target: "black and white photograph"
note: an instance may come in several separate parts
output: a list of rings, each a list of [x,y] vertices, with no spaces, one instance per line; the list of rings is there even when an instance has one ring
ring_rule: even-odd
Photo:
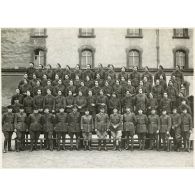
[[[153,28],[137,27],[79,27],[49,28],[45,27],[21,28],[1,28],[1,75],[2,89],[1,93],[2,103],[2,168],[9,168],[192,168],[194,164],[194,102],[193,79],[194,67],[193,28],[183,27],[162,28],[158,27]]]

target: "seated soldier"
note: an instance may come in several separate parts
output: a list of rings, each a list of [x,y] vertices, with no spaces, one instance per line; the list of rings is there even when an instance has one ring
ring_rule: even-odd
[[[87,103],[86,96],[85,98],[80,90],[78,93],[78,97],[77,95],[74,100],[74,105],[76,105],[78,109],[78,111],[82,116],[85,112],[85,109],[87,105]]]
[[[55,107],[54,105],[56,113],[58,113],[60,108],[63,107],[65,110],[66,106],[66,102],[65,98],[62,94],[62,92],[60,89],[58,92],[58,96],[55,97],[55,102],[54,103]]]
[[[42,115],[43,111],[43,108],[44,96],[42,96],[41,92],[42,94],[41,89],[38,89],[37,94],[38,95],[34,96],[33,101],[33,106],[38,108],[40,114],[41,113]]]
[[[99,93],[99,96],[96,97],[97,113],[98,112],[100,111],[100,107],[103,106],[105,107],[105,111],[107,112],[107,108],[108,100],[107,96],[105,96],[102,89],[101,89]]]
[[[73,97],[72,92],[73,91],[68,91],[68,96],[66,97],[65,98],[66,111],[67,113],[71,113],[72,111],[72,110],[75,100],[74,101],[75,97]]]
[[[123,116],[120,114],[118,114],[118,109],[116,108],[113,109],[113,114],[110,115],[110,128],[111,134],[113,138],[113,150],[117,150],[117,147],[120,152],[122,150],[121,145],[121,141],[123,126]]]

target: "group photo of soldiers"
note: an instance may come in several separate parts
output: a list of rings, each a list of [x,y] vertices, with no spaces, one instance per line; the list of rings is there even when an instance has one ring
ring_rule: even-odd
[[[100,63],[97,68],[92,68],[89,63],[85,69],[81,69],[79,64],[75,68],[71,68],[67,65],[63,69],[59,63],[53,67],[49,64],[45,66],[41,65],[35,68],[34,63],[30,62],[22,79],[16,86],[16,91],[11,98],[11,102],[2,116],[2,128],[4,139],[3,152],[14,151],[18,152],[27,150],[31,151],[40,149],[45,150],[106,150],[128,150],[132,151],[136,149],[141,150],[174,151],[185,151],[190,152],[192,145],[190,138],[193,128],[193,96],[189,96],[188,86],[180,67],[176,66],[174,71],[172,72],[169,81],[162,65],[161,64],[156,72],[152,74],[146,65],[141,73],[136,65],[131,70],[127,70],[126,67],[121,67],[120,73],[115,71],[115,67],[111,64],[105,67]],[[40,140],[43,142],[43,147],[40,147]],[[14,131],[17,135],[13,141]]]

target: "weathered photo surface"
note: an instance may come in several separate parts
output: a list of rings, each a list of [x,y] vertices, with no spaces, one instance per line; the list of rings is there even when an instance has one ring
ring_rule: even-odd
[[[1,75],[2,89],[1,93],[2,103],[2,145],[3,153],[2,160],[3,168],[153,168],[178,167],[182,168],[194,166],[193,158],[194,142],[193,132],[194,128],[194,109],[193,76],[194,69],[193,58],[193,29],[187,28],[106,28],[46,28],[1,28]]]

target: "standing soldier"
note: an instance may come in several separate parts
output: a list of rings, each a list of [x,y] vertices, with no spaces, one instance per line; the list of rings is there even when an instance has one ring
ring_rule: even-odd
[[[98,139],[98,149],[100,152],[102,143],[103,141],[104,150],[107,150],[106,143],[107,132],[109,128],[109,119],[108,114],[105,113],[105,107],[101,106],[100,109],[100,113],[96,114],[95,121],[95,129]]]
[[[67,113],[71,113],[72,111],[72,110],[74,103],[75,99],[74,101],[75,97],[73,97],[72,92],[73,91],[68,91],[68,96],[66,97],[65,98],[66,111]]]
[[[126,92],[127,84],[127,82],[123,76],[121,78],[120,84],[122,88],[122,94],[121,92],[122,96],[123,98]]]
[[[49,109],[47,106],[44,110],[44,115],[43,113],[42,120],[43,128],[44,136],[46,139],[46,149],[50,149],[50,151],[53,151],[53,136],[54,124],[55,120],[54,122],[54,118],[53,114],[49,113]]]
[[[121,68],[121,72],[118,74],[118,78],[120,81],[123,76],[125,80],[128,80],[128,75],[126,71],[126,68],[124,66]]]
[[[37,80],[36,84],[32,91],[33,95],[33,97],[37,95],[37,91],[40,90],[41,90],[43,96],[44,92],[43,91],[43,86],[42,88],[40,80]]]
[[[80,135],[81,131],[80,126],[81,115],[80,114],[77,110],[77,106],[75,106],[74,105],[73,110],[70,114],[69,112],[68,118],[68,122],[69,130],[70,139],[71,151],[73,148],[73,138],[75,134],[76,140],[76,149],[79,150],[80,144]]]
[[[47,94],[47,93],[48,88],[51,92],[52,95],[53,93],[53,86],[51,84],[51,80],[47,80],[47,84],[43,89],[43,95],[46,96]]]
[[[152,90],[152,83],[148,81],[147,77],[145,76],[143,79],[143,84],[147,95],[149,95],[149,94]]]
[[[66,92],[65,91],[65,87],[62,83],[62,80],[60,79],[59,78],[58,83],[53,89],[53,93],[55,97],[56,96],[58,95],[58,91],[60,90],[64,96]]]
[[[113,110],[113,114],[110,115],[110,128],[111,134],[113,138],[113,150],[117,150],[117,146],[120,152],[122,150],[121,145],[121,141],[123,126],[123,117],[120,113],[119,115],[117,108],[114,108]]]
[[[114,68],[115,67],[111,64],[109,64],[108,67],[108,69],[106,73],[106,77],[107,79],[109,75],[113,81],[114,80],[116,79],[116,74]]]
[[[181,134],[183,139],[184,145],[184,149],[189,152],[190,152],[190,143],[189,141],[190,135],[192,132],[192,118],[190,114],[188,112],[187,114],[187,109],[185,108],[184,107],[183,112],[181,115]]]
[[[66,104],[65,98],[62,94],[62,91],[60,90],[58,91],[58,95],[59,96],[55,97],[55,104],[54,102],[55,107],[54,105],[56,113],[58,113],[60,108],[63,107],[65,110]]]
[[[28,82],[27,80],[24,80],[24,84],[20,86],[20,90],[21,94],[23,94],[25,97],[27,92],[28,91],[32,92],[32,87]]]
[[[47,107],[48,107],[50,112],[54,112],[54,107],[55,99],[53,95],[51,95],[51,90],[49,89],[47,89],[47,94],[44,98],[43,105],[44,110],[46,106]]]
[[[102,64],[100,63],[99,62],[98,67],[95,73],[95,78],[98,73],[100,76],[100,78],[104,80],[105,78],[105,71]]]
[[[175,76],[176,79],[180,86],[182,82],[183,84],[184,78],[182,71],[181,73],[180,66],[178,65],[176,65],[176,71],[175,69],[171,75],[172,76],[170,77]]]
[[[37,78],[36,74],[34,72],[32,80],[31,79],[29,83],[32,87],[33,89],[36,85],[38,79]]]
[[[139,90],[139,95],[138,93],[135,97],[135,105],[137,113],[139,108],[140,109],[141,109],[143,113],[146,113],[146,109],[147,103],[148,99],[147,101],[147,96],[143,93],[141,87]]]
[[[70,81],[70,76],[66,74],[64,77],[63,82],[64,87],[65,85],[65,89],[67,89],[69,85]]]
[[[151,115],[148,116],[148,131],[150,140],[149,149],[152,150],[154,146],[155,140],[156,142],[156,146],[158,151],[158,136],[157,132],[159,132],[160,126],[160,119],[158,115],[157,116],[155,108],[151,108]]]
[[[97,72],[96,76],[95,81],[98,81],[99,85],[101,88],[104,87],[104,80],[100,78],[100,76]]]
[[[90,113],[90,116],[91,114],[94,120],[96,113],[96,97],[94,96],[93,95],[91,90],[89,90],[87,98],[87,106]]]
[[[164,70],[163,66],[161,65],[159,65],[158,71],[155,73],[154,78],[154,82],[156,82],[156,80],[159,80],[161,75],[162,75],[164,80],[166,81],[166,75],[163,70]]]
[[[53,80],[54,76],[54,73],[51,65],[49,63],[46,67],[47,69],[46,70],[46,74],[48,79]]]
[[[42,64],[39,64],[37,69],[36,69],[34,74],[35,74],[37,79],[42,79],[43,75],[43,69],[44,71],[43,66]]]
[[[84,78],[85,85],[88,89],[92,89],[94,86],[94,81],[90,79],[89,75],[88,77],[87,75],[85,80]]]
[[[43,113],[43,106],[44,96],[41,95],[41,91],[42,90],[38,89],[37,94],[33,99],[34,99],[33,102],[33,106],[38,108],[39,112],[42,113]]]
[[[59,63],[57,63],[57,67],[55,71],[55,74],[59,75],[59,78],[62,78],[63,74],[63,69],[62,71],[61,64]]]
[[[127,92],[128,90],[132,97],[133,96],[136,94],[136,91],[134,87],[132,86],[130,78],[127,83],[127,85],[125,91]]]
[[[168,114],[167,116],[167,112],[166,109],[163,109],[162,111],[162,115],[160,117],[160,128],[159,132],[157,130],[157,134],[158,132],[159,134],[159,146],[162,138],[163,144],[163,149],[169,151],[170,149],[169,144],[169,140],[171,125],[171,118]],[[166,145],[167,143],[167,147]]]
[[[78,75],[77,74],[74,81],[74,85],[76,88],[76,93],[78,93],[78,89],[79,89],[81,85],[81,81]]]
[[[68,132],[68,119],[67,115],[64,111],[64,107],[62,105],[59,109],[59,113],[56,114],[56,122],[55,131],[57,135],[57,150],[60,151],[60,142],[62,138],[63,147],[63,150],[65,150],[65,139],[66,135]]]
[[[88,63],[85,71],[84,71],[82,79],[85,80],[87,75],[88,76],[89,76],[90,79],[94,79],[94,75],[92,70],[91,69],[91,65],[89,64]]]
[[[180,114],[177,113],[177,108],[173,108],[173,114],[171,114],[171,124],[172,122],[171,130],[170,134],[173,134],[171,135],[173,138],[175,150],[179,152],[180,151],[181,143],[181,118]]]
[[[83,139],[85,150],[88,148],[90,151],[91,149],[91,144],[92,136],[92,132],[94,128],[93,119],[92,115],[89,115],[89,111],[88,108],[85,112],[85,116],[84,114],[81,118],[81,129],[84,140]]]
[[[86,96],[85,98],[80,90],[78,93],[78,95],[79,96],[75,97],[74,105],[76,105],[78,109],[78,113],[79,111],[82,116],[85,112],[85,109],[87,105],[87,103]]]
[[[139,148],[140,150],[144,150],[145,148],[145,143],[147,131],[148,119],[146,115],[142,113],[144,112],[143,111],[142,108],[138,108],[138,115],[136,116],[137,126],[137,131],[139,144]]]
[[[163,96],[164,91],[162,85],[161,87],[159,79],[156,80],[156,84],[157,85],[153,86],[152,91],[153,94],[156,99],[157,99],[159,105],[161,100],[161,99]]]
[[[3,153],[6,153],[7,152],[7,148],[8,146],[8,151],[12,151],[11,147],[11,143],[12,135],[14,131],[14,121],[15,115],[16,114],[12,113],[12,107],[11,105],[7,107],[7,112],[3,114],[2,119],[2,129],[4,136],[4,148]]]
[[[129,89],[128,91],[127,89],[125,97],[122,99],[122,110],[123,108],[122,113],[124,113],[126,109],[126,108],[130,108],[131,111],[134,112],[134,98],[130,92],[129,93]]]
[[[135,66],[133,67],[133,71],[130,75],[130,78],[132,82],[132,84],[136,89],[138,87],[140,79],[140,72],[139,74],[137,66]]]
[[[170,79],[167,89],[168,98],[171,99],[171,103],[172,107],[176,107],[177,105],[176,106],[177,94],[178,96],[177,91],[173,85],[172,81]]]
[[[119,99],[123,96],[122,95],[123,90],[121,85],[120,84],[119,80],[116,80],[115,84],[113,86],[113,90],[116,94]]]
[[[56,73],[55,78],[52,82],[52,86],[54,87],[58,85],[58,82],[60,78],[58,74],[57,75]]]
[[[23,76],[23,79],[19,81],[18,88],[21,89],[19,88],[23,85],[25,80],[29,81],[28,78],[28,76],[26,72]]]
[[[148,105],[147,103],[147,115],[151,115],[150,114],[153,108],[156,112],[158,109],[158,103],[156,98],[154,98],[152,93],[149,93],[148,103],[147,101]]]
[[[25,112],[24,114],[24,108],[22,105],[20,108],[20,112],[15,115],[14,125],[16,130],[17,138],[17,145],[16,149],[19,153],[20,150],[24,150],[25,134],[25,133],[27,129],[27,117]]]
[[[79,64],[77,64],[76,67],[75,66],[73,73],[72,71],[71,79],[73,79],[74,80],[77,74],[79,77],[80,78],[82,78],[82,71]]]
[[[178,108],[179,113],[183,113],[183,110],[184,108],[187,109],[187,113],[189,113],[191,115],[192,114],[191,109],[189,105],[187,105],[187,99],[185,98],[184,97],[181,101],[181,103]]]
[[[20,104],[18,99],[15,99],[15,103],[12,105],[12,109],[13,113],[18,113],[20,109],[20,107],[23,105],[21,104]]]
[[[95,85],[92,89],[93,95],[95,95],[97,97],[99,95],[101,87],[100,89],[98,81],[95,81]]]
[[[28,117],[33,111],[33,102],[34,104],[33,99],[30,95],[31,95],[30,91],[27,91],[27,95],[24,99],[23,102],[24,110]]]
[[[126,141],[125,145],[125,149],[128,150],[129,148],[129,140],[131,137],[131,151],[133,151],[134,141],[135,130],[136,122],[136,117],[134,113],[133,113],[129,107],[126,107],[126,112],[123,116],[124,127],[124,131],[125,143]]]
[[[160,75],[159,82],[159,83],[162,87],[164,92],[167,88],[167,85],[166,80],[163,79],[163,75]]]
[[[171,101],[168,97],[167,92],[164,92],[164,96],[161,100],[160,103],[160,107],[159,105],[161,114],[162,112],[162,110],[166,110],[166,113],[169,114],[171,113],[171,110],[172,106]]]
[[[117,97],[115,91],[114,93],[113,91],[112,96],[108,101],[108,113],[109,115],[112,114],[113,109],[116,108],[120,111],[118,112],[121,113],[121,106],[120,99]]]
[[[41,117],[42,117],[40,113],[39,115],[38,108],[36,107],[34,107],[34,112],[31,114],[30,115],[28,119],[29,130],[31,143],[30,151],[33,151],[33,147],[36,151],[37,149],[37,144],[42,128],[41,123],[42,125]]]
[[[48,81],[50,81],[50,86],[51,84],[51,79],[47,78],[47,75],[45,74],[43,74],[43,77],[41,81],[41,86],[44,88],[48,85]]]

